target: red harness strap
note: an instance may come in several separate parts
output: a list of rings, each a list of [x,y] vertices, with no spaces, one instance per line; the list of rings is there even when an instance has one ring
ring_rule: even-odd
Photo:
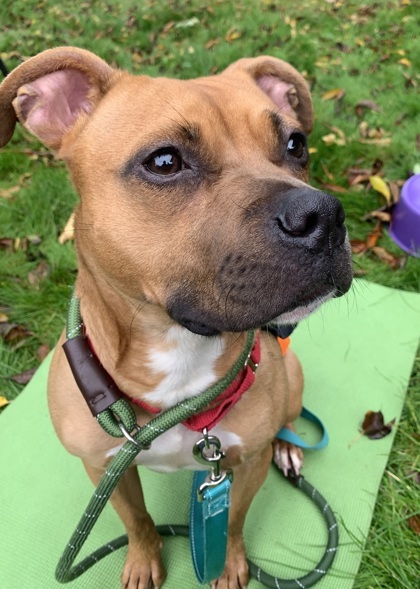
[[[242,396],[251,386],[255,379],[255,372],[248,363],[228,388],[222,393],[203,411],[190,417],[182,422],[184,426],[193,431],[201,431],[205,428],[209,430],[214,427],[235,404],[239,401]],[[260,362],[261,354],[260,337],[258,332],[250,357],[251,362],[256,365]],[[141,400],[125,395],[124,396],[129,400],[151,414],[157,414],[161,411],[160,409],[149,405]]]
[[[239,400],[242,396],[254,383],[256,366],[260,363],[261,356],[260,333],[258,333],[247,364],[227,389],[222,393],[204,410],[197,414],[190,417],[182,422],[184,426],[193,431],[201,431],[205,428],[209,430],[214,427]],[[161,412],[160,408],[154,407],[139,399],[134,398],[121,391],[122,395],[127,399],[147,412],[155,415]],[[290,338],[284,339],[277,337],[283,356],[285,355],[290,342]],[[91,341],[89,340],[90,348],[94,351]]]

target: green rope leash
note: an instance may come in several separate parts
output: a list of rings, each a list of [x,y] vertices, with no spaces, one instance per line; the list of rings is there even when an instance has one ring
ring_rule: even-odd
[[[103,510],[110,496],[124,473],[142,448],[147,448],[154,439],[169,429],[205,407],[229,386],[245,363],[252,348],[255,333],[249,331],[245,348],[228,374],[213,386],[197,396],[182,402],[154,418],[140,429],[136,424],[134,416],[134,426],[129,428],[134,412],[128,403],[122,398],[101,414],[105,423],[111,430],[118,429],[118,437],[123,436],[113,412],[116,407],[117,418],[124,414],[124,424],[128,431],[137,430],[132,434],[133,442],[127,441],[110,463],[75,530],[58,563],[55,575],[58,582],[65,583],[72,581],[105,556],[127,544],[127,535],[121,536],[103,546],[74,566],[72,566],[93,527]],[[310,587],[323,577],[334,560],[338,544],[338,536],[337,523],[330,507],[323,497],[300,475],[295,481],[297,486],[316,503],[326,520],[328,529],[328,541],[325,553],[317,567],[300,579],[284,580],[269,575],[249,561],[251,575],[267,586],[276,589],[292,589]],[[69,339],[82,335],[83,327],[80,312],[80,304],[77,298],[73,295],[69,305],[67,328],[67,335]],[[161,535],[175,535],[188,536],[188,526],[177,526],[165,525],[156,527]]]
[[[325,499],[301,474],[295,480],[288,479],[291,483],[296,485],[302,492],[316,504],[325,520],[327,527],[328,539],[324,554],[319,562],[312,571],[301,577],[293,579],[284,579],[268,574],[254,563],[248,560],[250,575],[264,585],[272,589],[287,589],[308,588],[314,585],[326,575],[334,560],[338,547],[338,528],[336,520],[331,508]],[[72,541],[81,543],[77,552],[79,551],[88,535],[89,531],[79,529],[80,523],[72,537],[57,567],[56,574],[57,581],[64,583],[72,581],[81,575],[103,558],[128,544],[128,538],[126,534],[119,537],[102,546],[73,567],[71,567],[77,555],[76,548],[71,550]],[[189,527],[185,525],[171,525],[167,524],[155,526],[160,536],[176,536],[189,537]],[[102,511],[89,511],[92,499],[84,514],[84,518],[92,521],[91,529]],[[94,495],[98,495],[99,487]]]

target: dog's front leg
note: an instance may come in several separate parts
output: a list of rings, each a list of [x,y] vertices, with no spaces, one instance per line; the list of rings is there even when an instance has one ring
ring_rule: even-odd
[[[253,499],[266,477],[272,458],[272,448],[270,444],[262,453],[242,463],[234,469],[234,478],[231,493],[231,505],[229,513],[229,524],[227,553],[225,569],[221,577],[212,583],[212,589],[246,589],[249,579],[249,575],[242,535],[242,531],[246,515]]]
[[[129,540],[126,560],[122,574],[122,589],[159,589],[165,580],[166,574],[161,561],[160,552],[162,541],[146,508],[137,468],[133,467],[126,470],[110,499],[112,504],[125,526]],[[84,462],[87,473],[96,487],[103,474],[103,470],[92,467]]]

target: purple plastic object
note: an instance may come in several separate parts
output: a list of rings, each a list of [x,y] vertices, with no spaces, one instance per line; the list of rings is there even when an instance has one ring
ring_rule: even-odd
[[[420,174],[416,174],[407,180],[403,186],[399,202],[396,205],[393,214],[390,229],[390,236],[402,249],[413,256],[420,257]]]

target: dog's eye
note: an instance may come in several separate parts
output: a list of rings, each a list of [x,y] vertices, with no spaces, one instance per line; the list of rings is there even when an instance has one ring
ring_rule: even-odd
[[[152,155],[144,164],[145,168],[150,172],[154,174],[167,176],[175,174],[183,169],[183,160],[177,151],[172,148],[163,148]]]
[[[287,148],[288,153],[295,158],[299,159],[305,154],[306,148],[306,140],[305,136],[299,133],[293,133],[290,137],[288,141]]]

